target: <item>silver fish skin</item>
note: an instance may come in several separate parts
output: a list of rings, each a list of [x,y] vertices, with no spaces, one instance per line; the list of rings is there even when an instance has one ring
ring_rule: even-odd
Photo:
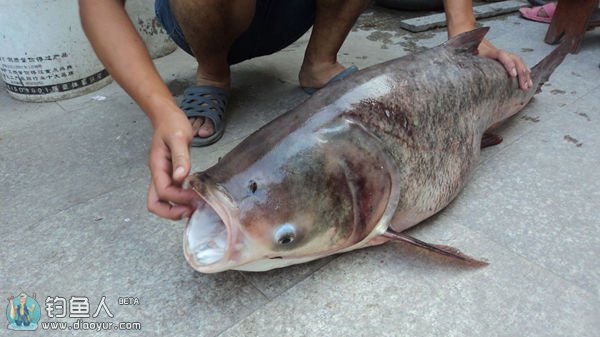
[[[262,271],[305,262],[326,256],[382,243],[392,239],[404,241],[470,262],[477,261],[449,247],[428,244],[400,233],[445,208],[464,187],[479,157],[482,137],[487,129],[520,111],[564,58],[570,46],[566,42],[532,69],[533,88],[527,91],[519,90],[517,80],[510,77],[502,65],[493,60],[477,56],[475,51],[489,28],[482,28],[456,36],[438,47],[366,68],[341,81],[320,90],[305,102],[256,131],[208,170],[191,175],[189,181],[201,200],[184,233],[184,255],[193,268],[206,274],[232,269],[252,271]]]

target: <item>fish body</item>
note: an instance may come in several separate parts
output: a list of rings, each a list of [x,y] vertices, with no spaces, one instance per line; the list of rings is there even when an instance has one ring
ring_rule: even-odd
[[[189,263],[198,271],[209,273],[231,269],[259,271],[305,262],[326,256],[382,243],[391,239],[403,241],[469,261],[477,261],[449,247],[430,245],[400,233],[445,208],[464,187],[479,158],[482,137],[488,128],[521,110],[564,57],[568,48],[562,45],[533,69],[533,89],[521,91],[517,83],[498,62],[474,55],[488,28],[481,28],[460,35],[437,47],[366,68],[339,82],[322,89],[302,104],[269,123],[247,138],[210,169],[193,174],[189,179],[192,187],[203,201],[188,223],[184,236],[184,253]]]

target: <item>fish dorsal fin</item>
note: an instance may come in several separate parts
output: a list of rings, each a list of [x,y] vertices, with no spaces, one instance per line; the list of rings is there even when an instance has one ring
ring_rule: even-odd
[[[462,53],[477,54],[477,50],[479,45],[482,41],[489,30],[489,27],[482,27],[466,32],[462,33],[453,37],[443,44],[448,48],[458,53]]]
[[[474,267],[480,267],[485,266],[489,264],[488,262],[476,259],[467,255],[463,253],[459,250],[455,248],[443,245],[439,245],[427,243],[417,239],[410,236],[393,230],[389,228],[382,236],[388,239],[409,243],[409,244],[426,249],[435,253],[454,258],[464,261],[467,264]]]

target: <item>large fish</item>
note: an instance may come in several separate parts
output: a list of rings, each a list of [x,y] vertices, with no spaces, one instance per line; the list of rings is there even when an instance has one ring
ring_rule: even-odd
[[[400,240],[475,264],[485,264],[450,247],[429,244],[400,233],[445,208],[462,189],[478,160],[485,131],[492,125],[512,116],[523,108],[567,54],[570,44],[564,43],[532,69],[533,89],[521,91],[517,83],[498,62],[476,55],[477,48],[489,28],[481,28],[457,36],[437,47],[367,68],[321,90],[305,102],[266,125],[243,141],[214,166],[189,178],[192,187],[203,201],[190,219],[184,234],[184,253],[191,266],[200,272],[211,273],[230,269],[260,271],[291,265],[392,240]]]

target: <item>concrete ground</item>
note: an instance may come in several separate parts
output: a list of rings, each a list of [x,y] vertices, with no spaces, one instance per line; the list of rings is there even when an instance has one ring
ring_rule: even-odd
[[[568,56],[533,102],[502,127],[503,144],[486,149],[470,183],[454,202],[440,214],[411,230],[410,234],[427,241],[455,246],[474,256],[488,259],[490,266],[472,270],[395,242],[266,273],[226,272],[208,276],[193,271],[184,260],[181,241],[184,223],[164,220],[147,213],[145,202],[149,173],[146,165],[151,128],[143,113],[115,83],[91,94],[57,103],[31,104],[14,101],[3,90],[0,94],[0,256],[0,289],[4,298],[22,292],[35,293],[42,307],[47,296],[87,296],[93,313],[103,295],[114,319],[104,314],[89,321],[142,322],[142,332],[113,332],[76,331],[80,336],[130,335],[151,336],[598,336],[600,326],[600,168],[600,29],[587,33],[580,54]],[[280,53],[233,67],[233,88],[225,137],[213,147],[192,150],[194,172],[209,167],[251,132],[308,98],[297,86],[297,74],[307,40],[307,36]],[[364,67],[439,44],[447,38],[443,29],[414,35],[398,29],[391,12],[370,10],[362,17],[339,54],[343,64]],[[492,28],[488,36],[498,47],[517,53],[531,66],[554,48],[541,42],[548,25],[523,20],[514,14],[480,21]],[[193,60],[180,50],[155,62],[176,95],[193,79]],[[139,305],[118,305],[118,297],[139,298]],[[71,319],[47,318],[44,313],[42,322],[75,321]],[[66,331],[44,331],[44,335],[66,336]],[[91,99],[97,94],[107,97],[103,102]],[[0,327],[1,336],[13,333]]]

